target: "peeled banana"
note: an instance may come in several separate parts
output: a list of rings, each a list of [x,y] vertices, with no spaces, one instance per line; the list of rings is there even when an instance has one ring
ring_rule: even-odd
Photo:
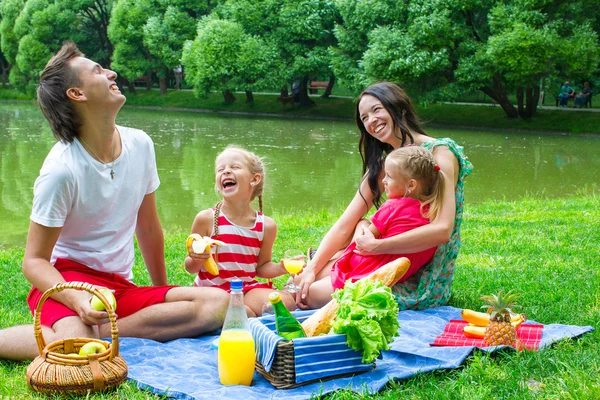
[[[466,321],[475,325],[484,327],[488,325],[490,321],[490,314],[486,313],[478,312],[473,310],[467,309],[463,309],[461,313],[462,318]],[[522,320],[521,323],[527,320],[526,314],[513,314],[511,317],[511,323],[515,323],[517,321]]]
[[[188,254],[195,253],[200,253],[209,252],[209,257],[202,263],[207,272],[215,276],[219,275],[218,274],[218,268],[210,250],[212,245],[224,246],[228,245],[226,243],[218,240],[213,239],[207,236],[202,236],[198,234],[190,234],[186,240],[186,245]]]

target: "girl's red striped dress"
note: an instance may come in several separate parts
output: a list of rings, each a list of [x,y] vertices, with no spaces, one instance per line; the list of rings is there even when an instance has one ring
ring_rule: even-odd
[[[218,218],[218,236],[214,236],[214,226],[211,237],[226,242],[227,246],[218,247],[218,259],[215,253],[216,246],[212,247],[213,256],[217,261],[219,276],[214,276],[204,270],[200,271],[194,281],[194,286],[215,287],[229,291],[230,287],[229,281],[233,278],[241,278],[244,283],[243,290],[246,292],[255,288],[273,288],[272,283],[259,282],[255,279],[258,258],[264,235],[264,217],[262,213],[257,212],[254,226],[250,227],[239,226],[230,221],[221,211]]]

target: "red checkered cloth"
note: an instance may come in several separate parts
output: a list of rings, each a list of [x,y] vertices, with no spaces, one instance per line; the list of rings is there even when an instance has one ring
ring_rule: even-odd
[[[467,338],[463,333],[463,328],[469,323],[463,320],[451,320],[446,326],[443,333],[437,337],[431,346],[467,346],[486,347],[482,339]],[[517,338],[516,349],[520,350],[524,348],[530,350],[537,350],[542,336],[543,324],[527,324],[521,324],[517,330]]]

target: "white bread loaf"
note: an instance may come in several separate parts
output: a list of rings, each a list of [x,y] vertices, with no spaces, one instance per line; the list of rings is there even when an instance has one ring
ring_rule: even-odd
[[[316,336],[329,333],[337,312],[339,306],[336,300],[332,300],[312,315],[301,324],[308,337]],[[379,281],[389,287],[398,282],[410,267],[410,262],[406,257],[401,257],[381,267],[367,276],[360,280],[373,280]]]

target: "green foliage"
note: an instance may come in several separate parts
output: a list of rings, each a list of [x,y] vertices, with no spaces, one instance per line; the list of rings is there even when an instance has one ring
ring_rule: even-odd
[[[187,71],[188,81],[193,84],[198,95],[203,95],[212,90],[223,91],[237,89],[238,63],[238,56],[242,48],[242,43],[249,39],[240,25],[234,22],[216,19],[204,18],[198,25],[198,36],[191,42],[186,43],[183,54],[183,64]]]
[[[10,64],[15,64],[18,51],[18,38],[14,31],[14,25],[25,3],[25,0],[2,0],[0,3],[0,47],[3,53]]]
[[[171,69],[180,64],[182,55],[183,43],[187,40],[193,39],[195,22],[194,18],[173,6],[168,6],[165,13],[161,16],[153,16],[149,18],[143,28],[144,35],[143,42],[151,54],[163,61],[167,68]]]
[[[152,2],[148,0],[122,0],[117,2],[113,8],[111,16],[111,22],[108,29],[108,35],[114,46],[113,60],[112,67],[121,75],[130,80],[133,80],[146,75],[150,71],[157,69],[157,60],[151,57],[144,45],[144,32],[143,28],[149,15],[153,15],[155,11]]]
[[[524,87],[531,94],[543,77],[567,75],[577,78],[589,77],[598,67],[600,60],[600,46],[597,33],[598,21],[591,0],[573,4],[561,1],[532,1],[510,0],[499,2],[476,0],[465,2],[455,2],[444,0],[423,0],[406,2],[358,2],[347,0],[336,0],[342,21],[334,30],[339,45],[331,50],[333,70],[343,83],[356,90],[367,84],[385,79],[398,82],[426,94],[425,100],[452,100],[466,92],[481,89],[509,110],[513,106],[506,100],[507,94],[519,87]]]

